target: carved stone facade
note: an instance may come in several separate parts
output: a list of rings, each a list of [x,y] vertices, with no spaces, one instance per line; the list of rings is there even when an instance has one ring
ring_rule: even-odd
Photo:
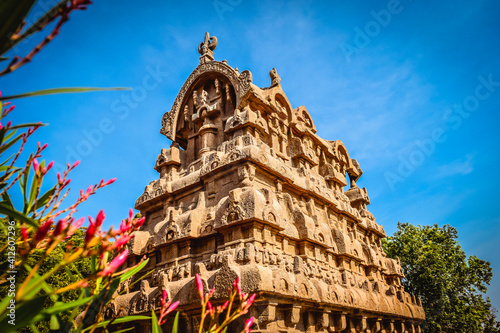
[[[213,60],[213,52],[218,40],[207,33],[204,43],[200,44],[200,64],[186,80],[170,111],[163,116],[161,132],[174,142],[168,150],[163,148],[154,165],[161,177],[148,185],[135,205],[147,219],[130,247],[129,265],[145,255],[152,259],[145,271],[157,268],[153,274],[129,288],[133,281],[122,287],[126,290],[107,310],[108,315],[149,313],[159,307],[162,290],[167,289],[169,299],[181,301],[183,333],[198,331],[199,300],[193,275],[199,273],[207,288],[216,287],[215,300],[227,298],[227,290],[236,276],[240,277],[243,291],[259,294],[251,314],[256,317],[253,332],[419,332],[424,315],[420,300],[404,291],[399,281],[403,276],[399,262],[386,257],[381,247],[381,239],[387,235],[366,207],[370,202],[366,189],[357,187],[356,183],[362,173],[357,161],[351,158],[342,142],[324,140],[318,136],[310,114],[304,106],[293,108],[282,89],[276,69],[270,71],[271,85],[267,88],[260,88],[252,84],[252,74],[247,70],[240,72],[226,63]],[[137,323],[136,332],[148,331],[148,327]],[[231,329],[238,333],[242,323],[235,323]]]

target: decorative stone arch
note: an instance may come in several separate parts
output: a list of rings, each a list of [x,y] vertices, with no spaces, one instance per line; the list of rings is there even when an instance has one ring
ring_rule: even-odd
[[[292,120],[293,118],[293,109],[290,102],[284,93],[276,92],[273,97],[274,101],[277,103],[281,104],[286,110],[286,115],[287,119],[286,119],[285,123],[289,124]],[[283,118],[280,119],[284,120]]]
[[[293,110],[292,115],[292,121],[295,125],[295,127],[301,132],[305,132],[308,128],[314,135],[316,132],[316,128],[308,111],[306,107],[304,106],[300,106]]]
[[[170,111],[164,114],[162,118],[162,126],[160,133],[164,135],[171,140],[175,141],[176,135],[176,131],[178,119],[181,113],[181,109],[190,95],[194,87],[202,79],[212,74],[220,75],[226,78],[232,85],[236,96],[236,103],[235,107],[238,107],[242,98],[249,91],[252,81],[252,75],[250,71],[246,70],[240,73],[225,63],[216,61],[209,61],[211,62],[202,63],[193,71],[185,82],[176,98]]]
[[[175,222],[173,223],[165,229],[164,233],[165,241],[171,241],[179,237],[180,235],[180,228]]]

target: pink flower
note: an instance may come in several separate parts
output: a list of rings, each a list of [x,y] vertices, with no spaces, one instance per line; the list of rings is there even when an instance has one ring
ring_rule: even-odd
[[[52,224],[53,220],[52,219],[48,219],[44,224],[39,227],[35,234],[35,241],[38,242],[45,238]]]
[[[92,218],[89,215],[89,226],[86,231],[84,243],[85,245],[85,247],[87,247],[89,242],[91,241],[94,236],[96,232],[96,225]]]
[[[118,179],[116,178],[111,178],[113,179],[109,179],[106,183],[105,182],[103,186],[105,186],[109,185],[113,183]]]
[[[66,225],[65,221],[61,219],[56,225],[56,226],[53,232],[53,236],[57,237],[58,236],[59,236],[66,227]]]
[[[124,245],[132,238],[133,238],[133,235],[124,235],[117,240],[115,242],[113,245],[113,248],[120,248]]]
[[[254,301],[256,297],[256,294],[255,293],[253,294],[249,297],[247,301],[243,302],[242,307],[243,309],[247,309],[251,306]]]
[[[136,229],[140,228],[143,224],[145,220],[145,217],[142,217],[135,222],[135,227]]]
[[[164,306],[167,298],[167,290],[165,289],[163,289],[161,303],[162,307]]]
[[[99,273],[100,276],[106,276],[113,273],[114,272],[126,261],[128,254],[128,249],[125,249],[122,253],[115,258],[106,266],[104,270]]]
[[[28,235],[27,230],[25,226],[24,225],[21,229],[21,234],[23,238],[24,241],[27,241],[28,237]]]
[[[39,165],[39,164],[36,158],[35,159],[34,158],[32,162],[33,164],[33,168],[35,173],[38,173]]]
[[[165,322],[166,321],[162,319],[166,316],[171,312],[176,309],[180,302],[178,301],[175,302],[170,305],[170,301],[169,301],[165,303],[163,299],[162,300],[162,308],[160,312],[160,316],[158,320],[158,324],[162,326]],[[166,295],[166,290],[164,290],[164,295]],[[163,297],[166,298],[166,296]],[[165,308],[169,307],[168,308],[168,309]]]
[[[46,168],[46,170],[44,167],[44,171],[43,173],[45,174],[53,167],[54,163],[55,162],[51,161]]]
[[[203,298],[204,291],[203,284],[201,279],[199,275],[200,274],[196,274],[195,276],[197,289],[201,300],[203,303],[204,296]]]
[[[239,276],[237,276],[233,283],[233,289],[234,287],[237,291],[240,298],[242,298],[242,291],[241,289]]]
[[[131,227],[131,225],[127,223],[127,220],[122,220],[122,223],[121,221],[119,232],[122,234],[129,230]]]
[[[100,210],[96,218],[96,227],[99,229],[101,226],[105,218],[105,214],[103,210]]]
[[[245,323],[244,332],[250,332],[250,327],[252,326],[254,319],[254,317],[250,317],[252,318],[247,319]]]
[[[211,318],[213,319],[215,315],[215,307],[214,309],[210,301],[207,301],[207,305],[208,309],[207,308],[207,313],[210,314]]]
[[[82,217],[81,218],[75,221],[72,225],[75,229],[79,229],[83,224],[85,219],[86,218]]]
[[[165,315],[169,314],[171,312],[177,308],[177,307],[180,303],[180,301],[175,301],[177,302],[172,303],[169,307],[165,313]]]

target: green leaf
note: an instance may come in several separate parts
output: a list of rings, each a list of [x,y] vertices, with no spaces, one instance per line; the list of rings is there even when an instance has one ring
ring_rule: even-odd
[[[24,30],[21,35],[14,41],[10,42],[10,49],[26,38],[35,33],[42,30],[46,26],[48,22],[56,18],[60,7],[65,5],[67,2],[67,0],[63,0],[53,7],[42,16],[33,24],[29,27]],[[0,60],[1,62],[1,57]]]
[[[0,143],[1,145],[4,141],[5,134],[7,133],[7,129],[8,128],[4,127],[0,129]],[[0,104],[0,108],[1,110],[1,106]]]
[[[179,315],[179,311],[178,311],[175,316],[172,330],[172,333],[177,333],[178,331],[178,327]]]
[[[55,192],[56,191],[56,187],[57,185],[54,186],[54,187],[50,189],[41,196],[37,201],[36,207],[39,208],[41,208],[46,205],[49,200]],[[31,210],[30,212],[27,213],[31,213]],[[34,208],[34,207],[35,206],[31,207]]]
[[[134,279],[134,280],[129,286],[128,285],[129,289],[133,287],[136,283],[138,283],[144,279],[144,278],[153,273],[156,269],[152,269],[152,270],[146,273],[138,278]],[[126,292],[125,288],[122,292]]]
[[[42,311],[46,301],[48,297],[46,294],[41,296],[33,299],[26,302],[20,302],[16,309],[15,325],[8,324],[9,317],[7,317],[7,312],[0,319],[0,327],[2,327],[2,333],[13,332],[18,329],[29,325],[36,322],[36,316]]]
[[[56,330],[60,329],[60,325],[58,320],[57,317],[58,316],[52,315],[50,318],[50,329],[52,330]]]
[[[23,209],[23,213],[26,213],[29,205],[28,206],[27,193],[27,185],[31,168],[27,168],[24,173],[23,177],[20,178],[20,183],[21,191],[23,195],[23,202],[24,200]]]
[[[67,303],[57,303],[52,307],[47,309],[43,309],[48,296],[44,295],[23,303],[18,309],[16,306],[16,325],[9,325],[5,323],[10,319],[7,317],[0,322],[0,327],[5,328],[10,326],[14,329],[21,328],[41,321],[65,311],[68,311],[86,304],[92,299],[90,298],[86,298]],[[1,332],[11,332],[10,330]],[[52,317],[51,320],[51,326],[52,324]]]
[[[12,47],[10,38],[21,26],[36,0],[2,0],[0,3],[0,23],[0,55],[2,55],[8,51]]]
[[[113,320],[109,320],[101,322],[96,325],[95,326],[95,328],[99,328],[106,327],[110,324],[118,324],[136,321],[143,320],[150,320],[151,318],[152,317],[137,315],[132,315],[130,316],[120,317]],[[81,333],[91,330],[94,326],[90,326],[92,327],[88,327],[81,331],[83,332]]]
[[[37,275],[32,278],[28,283],[24,289],[22,296],[21,294],[22,299],[30,299],[36,296],[40,290],[45,288],[46,282],[44,282],[62,267],[64,263],[60,262],[47,272],[41,276]]]
[[[87,297],[70,302],[66,303],[58,302],[54,304],[55,305],[51,307],[40,312],[40,316],[47,316],[59,314],[59,313],[71,310],[77,307],[79,307],[89,303],[93,298],[94,297]]]
[[[20,139],[22,138],[22,134],[19,134],[19,135],[5,144],[3,144],[0,148],[0,154],[2,154],[9,148],[13,145]]]
[[[130,331],[135,329],[135,327],[129,327],[131,328],[122,329],[124,330],[115,331],[112,333],[118,333]]]
[[[11,298],[9,297],[3,297],[3,298],[0,302],[0,314],[3,313],[9,304]]]
[[[152,333],[162,333],[162,331],[160,325],[158,323],[158,319],[153,309],[152,311],[152,315],[151,319],[152,323]]]
[[[120,283],[123,282],[134,275],[142,269],[142,268],[146,266],[149,261],[149,258],[148,258],[137,266],[130,270],[120,276]]]
[[[96,255],[93,255],[91,258],[91,273],[95,273],[96,272],[97,264],[97,259]]]
[[[27,211],[26,209],[26,214],[30,214],[29,213],[34,205],[36,199],[38,188],[38,182],[39,178],[37,174],[35,173],[31,181],[30,191],[29,193]],[[40,164],[40,168],[43,168],[44,161],[43,163],[43,160]],[[41,188],[41,183],[40,186]]]
[[[83,319],[82,323],[83,327],[89,326],[93,323],[98,312],[111,300],[112,296],[120,283],[119,279],[114,279],[109,285],[100,292],[90,305],[88,310]]]
[[[8,192],[4,192],[2,195],[2,199],[4,203],[5,202],[8,206],[13,207],[14,207],[13,203]]]
[[[2,165],[1,167],[0,165],[0,172],[6,171],[7,169],[12,168],[13,171],[18,171],[22,169],[18,167],[11,167],[6,165]]]
[[[53,294],[54,292],[52,288],[48,285],[48,283],[44,281],[41,286],[44,291],[45,291],[47,295],[49,295],[52,301],[55,302],[56,302],[58,298],[57,295]],[[31,272],[32,268],[27,264],[24,264],[25,269],[29,272]],[[39,274],[35,272],[34,277],[36,279],[40,278]]]
[[[32,333],[39,333],[39,331],[36,326],[35,324],[31,324],[29,325],[30,329],[34,332]]]
[[[32,219],[22,213],[15,210],[15,208],[8,204],[4,201],[0,202],[0,214],[7,216],[11,219],[13,219],[21,222],[25,222],[30,225],[36,228],[38,227],[38,224]]]
[[[13,99],[29,97],[46,95],[68,93],[79,93],[83,92],[104,91],[130,90],[132,88],[120,87],[103,88],[95,87],[75,87],[71,88],[56,88],[40,90],[26,93],[19,94],[8,96],[0,96],[0,101],[5,100],[11,100]]]
[[[74,283],[78,281],[79,280],[83,280],[84,278],[80,272],[76,270],[74,263],[72,263],[68,266],[64,266],[64,268],[67,274],[69,275],[71,283]],[[78,277],[71,271],[71,268],[74,268]]]
[[[9,158],[6,159],[1,163],[0,164],[2,166],[6,165],[9,160],[14,156],[17,154],[16,153],[12,154]]]
[[[34,127],[41,126],[46,126],[49,124],[35,123],[25,123],[23,124],[15,125],[10,127],[9,130],[17,129],[22,128]]]

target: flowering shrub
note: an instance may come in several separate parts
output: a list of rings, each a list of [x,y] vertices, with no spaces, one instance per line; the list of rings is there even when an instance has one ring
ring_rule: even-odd
[[[21,166],[17,165],[28,138],[37,131],[41,124],[27,124],[13,126],[9,121],[4,127],[1,122],[15,107],[7,103],[0,103],[1,112],[0,117],[0,213],[7,217],[1,227],[4,243],[0,245],[0,252],[8,265],[0,274],[0,283],[9,284],[8,295],[0,303],[0,326],[3,332],[13,331],[18,328],[29,326],[34,330],[37,322],[49,320],[51,329],[59,329],[61,324],[56,316],[63,312],[84,309],[80,327],[97,327],[97,322],[101,322],[100,327],[105,327],[110,321],[102,322],[102,309],[112,298],[120,282],[124,281],[144,267],[148,260],[143,260],[136,265],[121,272],[116,272],[128,256],[127,243],[133,236],[134,231],[143,224],[145,218],[134,218],[131,209],[128,217],[122,221],[119,229],[100,230],[105,219],[104,211],[99,211],[95,218],[88,216],[88,225],[83,237],[83,244],[77,246],[72,242],[72,238],[85,222],[85,218],[74,218],[77,208],[99,189],[111,184],[115,179],[100,182],[81,191],[77,201],[63,209],[61,205],[68,194],[70,181],[69,174],[78,164],[68,165],[66,171],[57,174],[57,183],[42,194],[42,185],[54,163],[38,162],[47,146],[39,143],[35,152],[31,154]],[[46,281],[59,270],[71,270],[72,265],[83,258],[90,258],[93,264],[90,272],[85,276],[73,273],[74,278],[61,288],[53,289]],[[22,207],[15,207],[8,192],[17,182],[20,187],[23,200]],[[62,251],[65,255],[50,269],[42,272],[41,268],[55,251]],[[81,294],[78,300],[63,304],[59,298],[62,293],[77,289]],[[15,144],[19,144],[17,151],[7,159],[3,157],[6,151],[13,148]],[[43,308],[47,300],[54,305],[50,308]],[[138,317],[129,317],[121,320],[136,320]],[[74,329],[78,328],[74,325],[70,325]]]
[[[238,276],[233,283],[233,288],[229,290],[229,299],[223,305],[215,306],[211,305],[210,298],[214,295],[215,288],[213,288],[207,293],[205,293],[202,281],[197,273],[195,277],[197,290],[200,298],[202,308],[201,311],[201,319],[199,329],[199,333],[204,333],[205,321],[208,316],[210,320],[207,333],[227,333],[228,325],[239,317],[247,314],[250,307],[255,300],[256,294],[250,296],[242,291]],[[168,293],[164,289],[161,303],[162,305],[159,318],[157,318],[155,312],[152,312],[153,324],[153,333],[162,333],[161,327],[165,322],[164,317],[178,306],[178,301],[172,304],[165,302]],[[246,320],[245,325],[241,333],[249,333],[254,320],[254,316]],[[172,333],[177,333],[178,317],[178,312],[173,323]],[[235,305],[236,296],[238,296],[239,303],[237,307]]]

